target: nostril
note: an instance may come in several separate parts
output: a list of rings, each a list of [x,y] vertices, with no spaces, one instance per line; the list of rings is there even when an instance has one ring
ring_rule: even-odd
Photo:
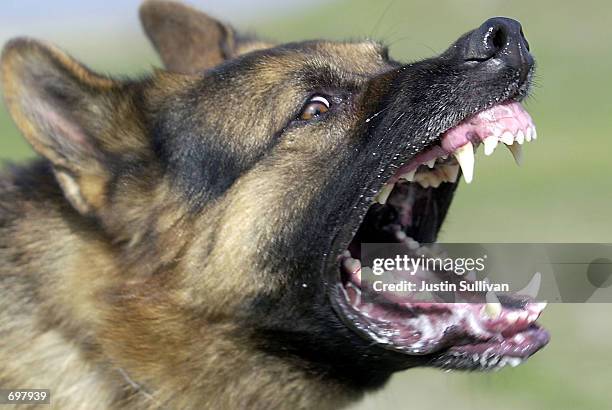
[[[496,50],[497,51],[503,49],[507,42],[507,35],[503,27],[498,26],[494,28],[490,36],[490,40],[495,51]]]

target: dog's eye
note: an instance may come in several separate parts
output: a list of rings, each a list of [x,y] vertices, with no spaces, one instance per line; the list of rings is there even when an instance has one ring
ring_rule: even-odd
[[[325,97],[319,96],[313,96],[304,107],[300,115],[300,120],[310,120],[319,116],[329,111],[330,107],[330,102]]]

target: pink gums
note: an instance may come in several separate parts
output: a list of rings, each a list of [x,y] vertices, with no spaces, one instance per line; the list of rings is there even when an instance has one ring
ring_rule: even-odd
[[[530,116],[519,102],[506,102],[492,107],[469,117],[454,127],[448,130],[442,135],[440,144],[432,147],[416,156],[410,162],[399,168],[389,182],[393,183],[397,181],[400,175],[410,172],[422,164],[436,158],[451,154],[459,148],[471,142],[476,146],[489,137],[500,138],[506,131],[515,136],[520,130],[526,135],[530,129],[536,129]]]

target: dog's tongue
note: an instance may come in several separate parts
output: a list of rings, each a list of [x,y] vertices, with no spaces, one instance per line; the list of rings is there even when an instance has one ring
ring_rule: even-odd
[[[529,141],[534,138],[535,127],[530,116],[518,102],[511,102],[494,106],[486,110],[476,114],[468,118],[456,126],[447,131],[442,137],[441,145],[444,150],[450,153],[465,145],[469,142],[476,143],[485,142],[485,147],[487,139],[496,145],[500,140],[510,146],[515,140],[521,145],[525,140]]]

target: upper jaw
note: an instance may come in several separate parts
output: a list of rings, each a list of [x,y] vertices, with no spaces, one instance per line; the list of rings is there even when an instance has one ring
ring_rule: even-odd
[[[367,213],[372,200],[394,176],[398,176],[401,172],[408,173],[407,164],[424,163],[433,158],[452,155],[457,149],[465,145],[465,140],[450,138],[444,143],[443,138],[447,132],[466,120],[501,104],[519,104],[529,95],[535,64],[530,68],[525,79],[514,73],[492,85],[483,86],[482,94],[475,97],[472,89],[466,90],[448,86],[443,98],[449,98],[448,107],[442,111],[435,109],[439,102],[427,99],[434,93],[429,89],[435,81],[430,79],[431,71],[442,70],[453,71],[458,63],[437,58],[394,68],[392,75],[383,75],[372,81],[374,89],[382,88],[389,95],[376,97],[386,102],[384,107],[379,106],[365,121],[366,132],[382,142],[373,146],[366,156],[374,156],[369,161],[361,163],[371,172],[361,175],[361,179],[355,182],[362,186],[356,192],[349,211],[345,213],[345,209],[338,210],[344,223],[336,227],[331,242],[331,248],[324,263],[327,271],[332,271],[339,255],[345,250]],[[533,126],[530,135],[515,135],[519,128],[510,129],[512,141],[507,136],[495,135],[506,145],[514,145],[515,139],[520,144],[538,137]],[[474,146],[484,142],[486,155],[490,155],[494,148],[491,137],[487,142],[484,134],[480,140],[470,141]],[[422,105],[413,106],[411,98],[425,100]],[[520,162],[520,148],[511,152]],[[478,81],[478,72],[473,72],[474,82]],[[424,87],[414,87],[421,82],[425,83]],[[524,112],[524,117],[531,121],[528,113]],[[375,84],[384,79],[385,85]]]
[[[456,157],[456,162],[463,162],[462,168],[468,170],[467,183],[471,182],[473,174],[472,160],[467,149],[469,142],[474,148],[484,144],[485,155],[490,155],[500,143],[508,147],[516,162],[520,163],[522,159],[522,144],[537,139],[537,133],[530,116],[519,104],[526,96],[528,85],[519,85],[507,98],[496,97],[493,102],[476,107],[459,116],[455,113],[448,115],[432,133],[436,137],[426,138],[416,138],[412,141],[398,141],[396,150],[379,155],[380,161],[371,167],[384,171],[380,173],[374,171],[370,173],[370,183],[364,184],[345,220],[345,223],[337,227],[331,242],[331,249],[324,263],[326,271],[333,272],[338,258],[348,246],[366,215],[373,200],[379,202],[381,193],[387,198],[391,191],[384,185],[393,184],[404,175],[413,177],[417,175],[411,175],[420,164],[425,164],[435,159]],[[512,124],[507,130],[498,127],[491,135],[482,134],[475,138],[459,138],[453,132],[457,126],[472,118],[477,118],[479,114],[487,114],[491,108],[505,106],[519,114],[525,122]],[[450,175],[446,182],[458,185],[458,179]],[[450,196],[455,192],[453,187]],[[503,108],[499,111],[504,111],[508,109]]]

